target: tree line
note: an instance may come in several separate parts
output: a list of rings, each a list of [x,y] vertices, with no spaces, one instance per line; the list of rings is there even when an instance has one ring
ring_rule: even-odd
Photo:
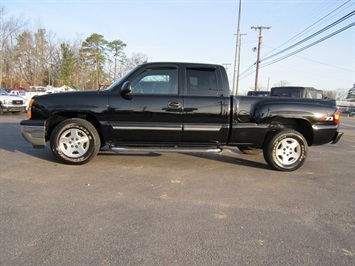
[[[2,21],[0,28],[1,43],[0,66],[0,87],[5,88],[40,86],[48,86],[59,87],[64,85],[79,89],[97,89],[106,82],[112,82],[122,75],[129,69],[147,60],[147,56],[141,53],[133,54],[132,57],[127,57],[124,51],[127,44],[118,39],[110,41],[106,40],[103,35],[96,33],[92,34],[84,40],[67,41],[59,40],[52,34],[47,32],[45,28],[40,27],[34,31],[30,30],[25,22],[19,18],[11,17],[6,16],[5,8],[0,5],[0,17]]]

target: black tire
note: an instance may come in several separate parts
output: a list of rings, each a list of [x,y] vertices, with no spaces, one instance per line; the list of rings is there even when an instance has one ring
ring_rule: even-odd
[[[304,163],[307,157],[308,151],[308,144],[303,135],[296,131],[291,129],[287,129],[270,136],[265,145],[263,151],[264,159],[272,169],[283,171],[293,171],[301,167]]]
[[[252,155],[257,155],[261,153],[262,151],[263,150],[259,148],[255,148],[246,146],[237,146],[239,150],[245,154]]]
[[[50,138],[50,146],[53,154],[63,163],[75,165],[79,165],[87,163],[94,158],[97,154],[100,148],[101,144],[99,135],[95,127],[89,122],[85,120],[77,118],[72,118],[64,121],[57,125],[52,134]]]

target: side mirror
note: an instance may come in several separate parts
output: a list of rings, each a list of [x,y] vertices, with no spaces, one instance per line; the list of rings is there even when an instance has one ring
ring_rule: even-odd
[[[130,94],[131,94],[132,90],[131,83],[130,81],[126,81],[126,83],[125,81],[121,88],[121,94],[122,96],[126,96]]]

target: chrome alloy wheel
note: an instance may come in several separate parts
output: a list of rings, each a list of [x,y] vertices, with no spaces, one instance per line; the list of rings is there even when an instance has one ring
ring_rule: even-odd
[[[77,158],[83,156],[88,150],[90,146],[90,143],[88,135],[82,130],[77,128],[72,128],[67,130],[62,133],[59,139],[58,146],[62,153],[69,157],[73,158]]]
[[[275,150],[275,154],[276,158],[281,164],[286,165],[290,165],[298,161],[302,153],[301,151],[301,147],[299,142],[293,138],[285,138],[278,144]]]

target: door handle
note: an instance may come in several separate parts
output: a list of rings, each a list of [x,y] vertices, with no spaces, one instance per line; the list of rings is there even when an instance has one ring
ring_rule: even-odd
[[[177,109],[181,109],[182,107],[181,103],[179,102],[169,102],[167,106],[169,107],[167,108]]]

